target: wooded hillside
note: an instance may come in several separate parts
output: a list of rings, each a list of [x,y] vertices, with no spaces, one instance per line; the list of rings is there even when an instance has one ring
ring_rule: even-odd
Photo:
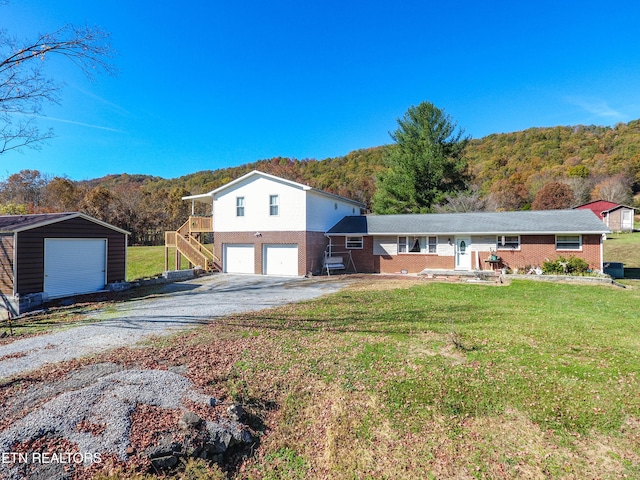
[[[146,175],[117,174],[82,182],[74,182],[63,177],[47,178],[35,170],[24,170],[0,183],[0,213],[28,213],[79,210],[132,232],[132,243],[157,243],[161,241],[163,231],[177,228],[188,216],[191,207],[180,197],[210,191],[254,169],[293,180],[357,200],[369,206],[376,187],[376,176],[384,167],[385,146],[354,151],[344,156],[324,160],[276,158],[230,168],[197,172],[173,180]],[[634,202],[633,195],[640,191],[640,119],[613,127],[586,126],[535,128],[513,133],[491,135],[470,141],[465,152],[471,180],[469,197],[475,209],[529,209],[541,188],[553,181],[568,184],[574,193],[573,205],[584,203],[593,198],[601,198],[627,204]],[[442,208],[457,209],[453,203]]]

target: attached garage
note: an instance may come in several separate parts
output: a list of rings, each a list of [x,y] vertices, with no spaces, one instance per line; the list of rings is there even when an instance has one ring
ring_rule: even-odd
[[[255,274],[255,248],[253,244],[225,244],[223,248],[223,270],[226,273],[241,274]]]
[[[39,305],[48,299],[70,296],[102,290],[109,284],[126,281],[126,253],[128,232],[81,213],[56,213],[47,214],[0,216],[0,292],[2,299],[0,317],[9,313],[15,315],[29,309],[31,299],[39,298]]]
[[[272,244],[263,246],[263,273],[267,275],[298,276],[298,244]]]

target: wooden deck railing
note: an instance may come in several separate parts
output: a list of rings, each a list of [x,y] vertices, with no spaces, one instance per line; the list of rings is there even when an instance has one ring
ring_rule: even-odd
[[[176,231],[169,231],[165,232],[165,269],[168,269],[168,247],[176,247],[176,269],[179,268],[179,255],[183,255],[192,265],[199,266],[207,271],[220,269],[220,260],[214,253],[196,239],[192,234],[196,233],[212,232],[213,226],[213,217],[208,217],[190,216],[188,220]]]
[[[207,216],[205,217],[201,216],[189,216],[190,230],[191,233],[213,232],[213,216]]]
[[[176,234],[176,247],[180,253],[184,255],[188,259],[190,263],[203,269],[207,271],[208,259],[206,255],[200,252],[198,248],[194,247],[186,238],[179,234]]]
[[[176,236],[177,232],[173,231],[165,231],[165,247],[175,247],[176,245]]]

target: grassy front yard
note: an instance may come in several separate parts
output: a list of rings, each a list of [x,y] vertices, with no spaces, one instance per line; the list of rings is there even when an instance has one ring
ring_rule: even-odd
[[[609,234],[604,244],[604,261],[623,262],[628,268],[640,268],[640,232],[629,233]]]
[[[129,367],[166,368],[179,364],[199,388],[218,398],[243,402],[261,435],[254,454],[230,477],[275,479],[446,478],[640,478],[640,302],[640,287],[587,286],[523,281],[501,286],[367,278],[344,291],[316,301],[222,319],[197,331],[158,341],[144,349],[122,350],[90,361],[120,361]]]
[[[515,282],[505,287],[438,283],[393,289],[372,287],[352,289],[320,301],[230,320],[211,328],[202,341],[222,328],[228,335],[251,338],[251,344],[239,356],[226,382],[236,398],[250,404],[273,402],[281,407],[275,412],[262,411],[270,419],[260,454],[247,465],[246,477],[291,478],[595,478],[640,477],[640,314],[637,309],[640,290]]]

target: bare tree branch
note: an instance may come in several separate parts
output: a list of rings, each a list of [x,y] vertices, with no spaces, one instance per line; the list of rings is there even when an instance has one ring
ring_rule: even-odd
[[[61,85],[45,75],[44,69],[47,60],[53,57],[64,58],[72,62],[91,80],[98,71],[114,75],[114,69],[109,60],[112,56],[112,51],[108,40],[109,34],[97,27],[67,25],[54,32],[41,35],[34,41],[19,42],[4,31],[0,31],[0,153],[24,147],[38,148],[43,141],[52,137],[52,131],[40,132],[36,120],[41,113],[43,103],[58,103]]]

